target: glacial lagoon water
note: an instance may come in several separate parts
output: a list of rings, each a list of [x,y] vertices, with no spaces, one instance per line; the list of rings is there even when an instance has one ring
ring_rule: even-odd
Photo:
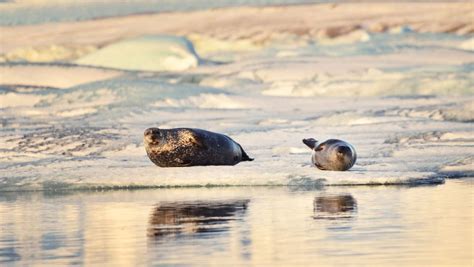
[[[440,185],[408,186],[372,186],[307,188],[301,187],[216,187],[102,191],[85,191],[1,192],[0,197],[0,266],[34,266],[39,263],[45,266],[83,265],[112,266],[221,266],[225,265],[262,266],[339,266],[343,264],[373,266],[471,266],[473,257],[473,178],[455,179]]]

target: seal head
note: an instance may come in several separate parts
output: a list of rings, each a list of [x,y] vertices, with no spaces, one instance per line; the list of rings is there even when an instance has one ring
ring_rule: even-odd
[[[178,167],[195,166],[218,165],[234,165],[242,161],[252,161],[253,159],[248,156],[239,144],[226,135],[211,132],[199,129],[187,128],[161,129],[157,128],[150,128],[145,130],[144,135],[144,142],[146,151],[148,156],[152,162],[161,167]]]
[[[320,143],[316,140],[312,138],[303,139],[303,143],[313,150],[312,155],[312,163],[317,167],[322,170],[345,171],[351,168],[355,164],[357,157],[356,152],[353,146],[346,142],[341,140],[335,139],[329,139],[324,142]]]

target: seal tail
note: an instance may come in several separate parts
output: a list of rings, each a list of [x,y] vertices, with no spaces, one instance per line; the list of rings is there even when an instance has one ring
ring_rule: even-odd
[[[314,149],[315,148],[318,141],[313,138],[306,138],[308,139],[304,139],[301,141],[311,149]]]
[[[241,145],[239,143],[239,146],[241,150],[242,156],[241,161],[253,161],[254,159],[255,158],[250,158],[247,154],[243,149]]]

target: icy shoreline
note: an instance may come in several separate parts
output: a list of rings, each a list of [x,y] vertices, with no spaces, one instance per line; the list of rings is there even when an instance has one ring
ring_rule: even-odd
[[[237,25],[219,20],[230,14],[232,10],[202,11],[192,13],[147,15],[80,22],[1,28],[5,35],[1,47],[4,61],[0,66],[0,112],[2,125],[0,139],[0,191],[116,188],[214,186],[273,186],[378,185],[442,183],[445,178],[473,176],[474,137],[472,127],[474,111],[472,33],[463,16],[444,16],[465,7],[466,3],[405,4],[404,9],[420,7],[434,15],[410,14],[411,24],[401,27],[402,15],[390,10],[391,4],[376,4],[386,8],[385,16],[362,16],[363,7],[344,3],[323,14],[317,27],[312,24],[309,10],[328,9],[330,5],[253,8],[235,8],[242,12],[232,19],[252,18]],[[147,159],[142,143],[143,130],[152,127],[196,127],[227,134],[240,143],[255,160],[230,167],[157,168]],[[341,138],[356,146],[359,158],[353,169],[347,172],[324,172],[310,166],[310,151],[300,141],[308,136],[318,139]],[[303,25],[315,30],[296,34],[289,20],[297,12],[310,21]],[[259,24],[255,11],[276,22],[246,36],[242,35]],[[184,32],[190,24],[215,14],[222,28],[213,28],[197,23]],[[353,21],[339,21],[339,27],[333,28],[332,21],[346,14],[355,7]],[[171,18],[168,29],[148,27],[151,23]],[[329,28],[336,31],[335,36],[322,36]],[[109,27],[120,22],[126,32]],[[133,32],[147,37],[127,36],[126,31]],[[133,63],[127,56],[135,53],[139,55]],[[374,27],[378,24],[388,26],[377,32]],[[452,31],[445,27],[455,24],[459,27]],[[433,21],[442,17],[443,26]],[[112,66],[107,58],[111,56],[115,59]],[[280,17],[285,10],[289,17]],[[64,44],[73,39],[75,43]]]

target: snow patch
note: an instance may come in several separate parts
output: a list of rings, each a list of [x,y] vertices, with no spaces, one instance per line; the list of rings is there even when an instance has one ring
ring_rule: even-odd
[[[470,51],[474,51],[474,37],[471,38],[463,42],[459,45],[459,48],[465,50]]]
[[[8,92],[10,93],[0,94],[0,107],[2,108],[21,107],[32,107],[42,101],[52,100],[53,96],[49,95],[23,94]]]
[[[175,99],[169,98],[155,102],[152,106],[159,107],[164,107],[187,108],[214,109],[243,109],[248,107],[246,104],[236,99],[231,96],[223,94],[201,94],[197,96],[193,96],[183,99]]]

